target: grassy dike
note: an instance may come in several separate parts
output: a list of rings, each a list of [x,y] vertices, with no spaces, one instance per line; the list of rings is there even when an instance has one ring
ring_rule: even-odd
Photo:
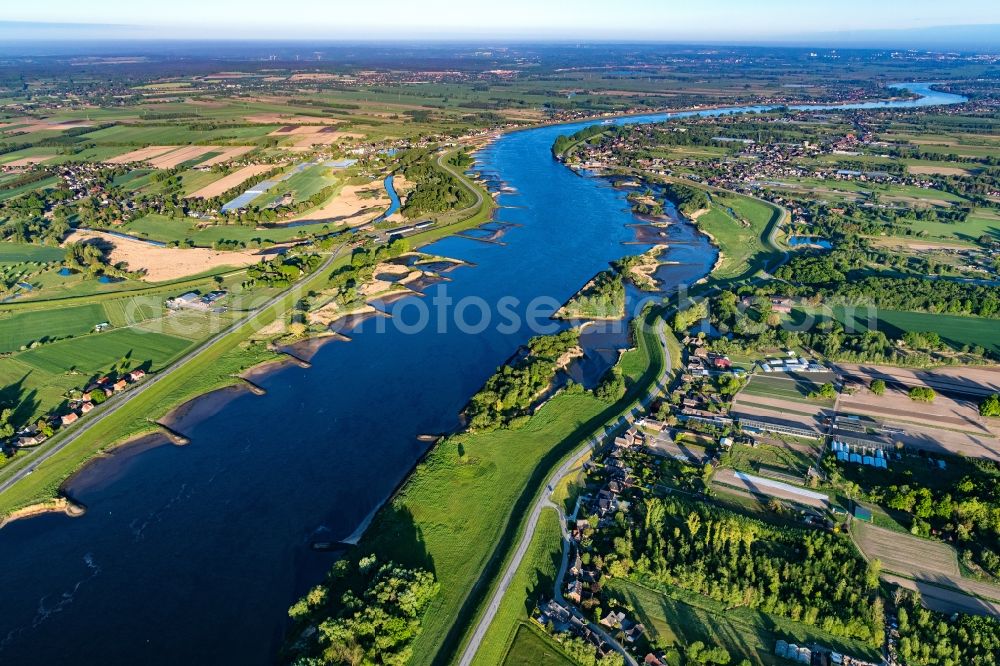
[[[663,373],[665,359],[653,325],[657,315],[650,310],[636,322],[636,348],[624,354],[620,365],[630,385],[625,398],[610,406],[587,394],[568,395],[561,392],[539,409],[522,428],[484,433],[464,433],[445,440],[433,448],[377,516],[359,545],[362,553],[373,552],[404,565],[424,567],[434,572],[442,589],[424,617],[423,631],[414,642],[412,664],[447,663],[462,645],[513,548],[523,533],[523,518],[542,491],[546,477],[579,446],[611,424],[638,402]]]
[[[350,256],[346,253],[325,269],[308,276],[277,303],[205,349],[197,357],[172,371],[171,375],[128,401],[128,405],[105,417],[71,444],[38,466],[36,470],[0,495],[0,519],[28,506],[48,504],[59,494],[62,483],[94,457],[118,444],[156,429],[152,422],[163,417],[179,405],[214,390],[239,383],[235,375],[250,368],[279,357],[259,346],[246,344],[252,335],[289,311],[303,294],[314,288],[319,289],[332,272],[349,262]],[[415,249],[457,232],[482,224],[490,219],[495,203],[487,193],[460,173],[445,165],[446,169],[477,196],[476,204],[450,215],[455,220],[408,237]],[[10,474],[32,462],[33,452],[7,465],[3,471]],[[103,300],[107,295],[85,298]],[[155,289],[158,294],[164,286],[158,284]],[[49,444],[58,441],[58,434]],[[176,291],[177,283],[170,283]]]

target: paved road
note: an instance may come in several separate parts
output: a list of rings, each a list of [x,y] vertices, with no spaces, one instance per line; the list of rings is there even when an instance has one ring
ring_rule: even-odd
[[[11,475],[0,482],[0,493],[4,492],[35,471],[37,467],[70,445],[99,423],[121,409],[127,407],[135,398],[188,364],[209,348],[274,306],[291,293],[297,291],[303,292],[308,284],[331,266],[347,244],[343,244],[337,248],[321,266],[303,281],[294,284],[262,305],[248,312],[246,316],[237,321],[203,343],[164,370],[154,375],[128,391],[112,397],[93,414],[68,431],[66,436],[54,438],[40,447],[29,452],[19,468]]]
[[[469,666],[472,662],[527,551],[533,538],[542,511],[547,507],[556,508],[560,515],[560,520],[565,531],[563,512],[551,502],[550,490],[538,498],[531,511],[522,537],[503,575],[460,660],[460,666]],[[551,474],[547,482],[547,489],[554,489],[584,457],[595,449],[609,432],[622,425],[633,423],[652,400],[667,388],[661,376],[640,403],[641,407],[634,407],[627,413],[620,416],[613,426],[606,427],[604,432],[592,438],[575,450],[567,461]],[[598,626],[592,625],[593,629],[620,652],[630,666],[637,666],[635,660],[609,635]],[[665,359],[664,368],[671,368],[671,359],[663,329],[664,322],[660,319],[658,333]],[[563,571],[556,583],[556,590],[560,589]]]

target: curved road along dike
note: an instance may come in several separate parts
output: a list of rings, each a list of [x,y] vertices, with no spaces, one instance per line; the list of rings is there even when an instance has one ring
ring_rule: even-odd
[[[561,528],[565,533],[565,515],[551,500],[551,490],[537,499],[529,515],[525,530],[510,561],[504,571],[499,585],[490,599],[489,603],[459,661],[460,666],[470,666],[528,549],[533,538],[542,511],[546,508],[555,508],[559,514]],[[663,332],[664,321],[660,319],[658,325],[658,334],[664,355],[664,372],[640,403],[618,418],[613,426],[605,426],[603,433],[593,437],[575,451],[546,481],[547,489],[554,489],[586,455],[592,453],[611,430],[634,423],[644,409],[659,395],[667,389],[662,377],[672,369],[671,358],[666,338]],[[589,623],[593,629],[620,652],[630,666],[637,666],[637,662],[627,653],[621,645],[599,627]],[[558,592],[562,578],[561,574],[556,581],[556,591]],[[584,617],[577,611],[578,617]]]
[[[47,447],[44,446],[34,450],[42,452],[33,458],[28,457],[17,471],[0,483],[0,493],[4,492],[35,471],[37,467],[70,445],[96,425],[120,409],[129,405],[130,401],[192,361],[202,353],[249,323],[256,317],[268,310],[297,290],[300,291],[314,279],[329,269],[346,245],[341,244],[319,268],[300,282],[294,284],[248,314],[207,340],[165,369],[133,388],[106,402],[100,413],[82,423],[66,436]]]

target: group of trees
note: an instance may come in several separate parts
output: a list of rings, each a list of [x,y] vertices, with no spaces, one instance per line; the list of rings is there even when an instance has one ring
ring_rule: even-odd
[[[401,212],[407,219],[430,213],[439,213],[454,209],[463,209],[475,203],[475,196],[456,178],[436,165],[433,151],[429,149],[410,149],[397,154],[397,159],[404,176],[416,185],[407,196]]]
[[[248,279],[242,284],[248,288],[260,285],[265,285],[269,287],[288,287],[303,274],[311,272],[317,268],[322,262],[322,257],[317,254],[309,254],[277,258],[270,261],[259,263],[248,268],[247,273]]]
[[[603,564],[610,576],[633,576],[646,584],[675,586],[732,605],[754,608],[822,628],[833,635],[849,637],[880,646],[884,637],[883,607],[878,594],[878,565],[869,566],[858,554],[848,539],[841,536],[791,527],[780,527],[688,499],[647,497],[638,503],[631,522],[623,518],[617,521],[618,530],[604,530]]]
[[[371,241],[353,251],[349,264],[338,269],[331,274],[329,282],[331,288],[337,291],[337,299],[342,305],[347,306],[357,303],[360,298],[359,290],[362,285],[372,279],[376,267],[380,262],[400,256],[410,250],[410,244],[407,239],[400,237],[395,237],[386,245],[375,246]]]
[[[569,319],[579,318],[584,319],[615,319],[625,316],[625,290],[623,278],[616,271],[602,271],[587,285],[569,300],[557,314],[560,318]]]
[[[994,666],[1000,654],[1000,622],[993,618],[975,615],[961,614],[951,618],[943,614],[928,610],[922,607],[917,593],[900,589],[895,593],[900,637],[898,644],[898,652],[902,662],[910,666]]]
[[[686,215],[691,215],[700,210],[708,208],[710,204],[707,193],[701,189],[677,183],[667,183],[664,188],[665,194],[677,207],[679,211]]]
[[[987,417],[1000,417],[1000,394],[991,394],[982,401],[979,406],[979,411],[982,416]]]
[[[515,424],[519,418],[527,415],[535,402],[551,384],[559,368],[560,358],[579,345],[579,332],[575,329],[568,329],[554,335],[533,337],[529,342],[527,352],[516,364],[502,366],[470,400],[465,410],[468,425],[471,430],[488,431]]]
[[[934,389],[926,386],[916,386],[909,389],[908,394],[911,400],[918,402],[931,403],[933,402],[936,396]]]
[[[381,563],[372,555],[361,559],[355,564],[342,559],[330,571],[327,582],[312,589],[289,609],[289,614],[295,623],[300,637],[289,649],[284,661],[300,666],[318,666],[328,664],[406,664],[412,654],[411,643],[421,631],[423,614],[440,588],[431,572],[418,568],[403,568],[391,562]]]
[[[554,142],[551,149],[554,156],[558,158],[563,156],[565,152],[578,143],[592,138],[609,131],[609,127],[599,124],[593,124],[569,136],[563,135],[558,136]]]

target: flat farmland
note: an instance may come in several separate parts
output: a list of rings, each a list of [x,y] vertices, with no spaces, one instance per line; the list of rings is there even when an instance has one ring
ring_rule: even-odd
[[[0,352],[14,352],[23,345],[50,338],[60,338],[85,334],[91,332],[96,325],[107,320],[107,316],[103,306],[99,304],[89,304],[70,307],[54,307],[44,310],[17,312],[6,311],[0,314]]]
[[[241,146],[239,147],[217,147],[216,151],[218,155],[209,158],[199,163],[199,166],[208,167],[223,163],[244,155],[254,149],[254,147],[248,146]]]
[[[222,144],[228,142],[238,142],[244,145],[263,138],[277,127],[272,125],[225,127],[214,129],[191,129],[186,123],[167,126],[152,126],[119,124],[112,127],[84,134],[84,140],[100,144],[133,145],[139,146],[148,145],[167,145],[177,146],[196,143],[211,144]]]
[[[865,332],[869,330],[878,330],[890,337],[899,337],[907,331],[936,332],[946,344],[955,349],[959,349],[966,345],[977,345],[1000,354],[1000,335],[997,331],[1000,326],[1000,321],[986,318],[921,312],[910,312],[870,308],[861,308],[855,312],[849,312],[840,305],[824,310],[824,314],[814,315],[821,318],[831,315],[849,330],[856,332]],[[792,312],[796,321],[800,321],[806,310],[798,309]]]
[[[40,262],[45,263],[55,261],[61,261],[64,257],[65,253],[61,248],[24,243],[1,242],[0,247],[0,264],[15,264],[29,262]]]
[[[157,145],[155,146],[149,146],[134,150],[106,160],[109,164],[126,164],[136,162],[146,162],[177,150],[179,146],[171,146]]]
[[[284,193],[291,193],[295,202],[303,201],[327,187],[334,185],[340,180],[332,168],[321,165],[316,165],[307,168],[276,184],[258,201],[262,205],[279,198]]]
[[[315,225],[309,224],[291,227],[278,227],[266,229],[237,225],[215,225],[199,228],[185,220],[179,220],[155,214],[151,214],[128,224],[127,231],[141,237],[167,242],[190,240],[198,247],[205,248],[210,247],[217,241],[238,241],[248,243],[257,240],[279,243],[316,234],[326,233],[337,228],[338,224],[323,220],[318,220]]]
[[[932,427],[937,426],[945,429],[960,430],[989,435],[990,431],[978,412],[978,401],[954,397],[938,393],[933,403],[916,403],[909,397],[907,388],[896,385],[889,385],[884,395],[878,396],[866,390],[857,391],[852,395],[842,394],[838,408],[842,412],[868,414],[885,420],[921,423]]]
[[[123,359],[127,359],[131,365],[141,365],[147,363],[152,370],[160,369],[176,358],[193,344],[190,340],[153,332],[148,332],[127,328],[57,342],[24,352],[17,357],[22,362],[49,373],[58,374],[73,371],[83,373],[96,373]]]
[[[252,177],[269,171],[275,168],[276,165],[268,164],[257,164],[243,167],[232,173],[190,194],[190,198],[211,198],[220,195],[237,186]]]
[[[886,572],[898,574],[919,581],[924,581],[960,590],[966,594],[1000,602],[1000,586],[963,577],[960,571],[955,551],[947,544],[879,527],[859,521],[852,521],[852,533],[857,544],[868,559],[879,559]]]
[[[214,146],[185,146],[149,160],[152,167],[159,169],[169,169],[190,161],[193,161],[204,155],[211,154],[218,154],[220,147]]]

